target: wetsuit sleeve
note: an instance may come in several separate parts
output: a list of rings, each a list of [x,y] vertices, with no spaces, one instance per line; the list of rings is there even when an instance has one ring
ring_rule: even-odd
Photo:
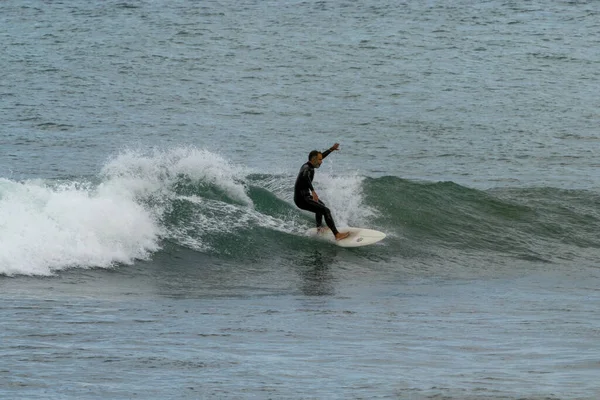
[[[322,152],[322,155],[323,159],[327,157],[328,155],[332,153],[332,150],[331,149],[327,149],[327,150]]]

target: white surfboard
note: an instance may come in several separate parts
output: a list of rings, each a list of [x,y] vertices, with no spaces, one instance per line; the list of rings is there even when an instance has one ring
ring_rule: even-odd
[[[336,240],[333,234],[329,229],[325,229],[324,231],[318,232],[317,228],[311,228],[307,230],[306,235],[330,242],[341,247],[359,247],[373,244],[380,241],[386,237],[385,233],[375,230],[362,228],[346,227],[337,229],[341,232],[350,232],[349,237],[341,240]]]

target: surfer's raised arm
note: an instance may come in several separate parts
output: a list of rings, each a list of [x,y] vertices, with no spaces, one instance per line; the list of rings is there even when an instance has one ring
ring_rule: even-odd
[[[322,153],[322,158],[325,158],[334,151],[338,150],[339,148],[339,143],[335,143],[332,147],[328,149],[323,152]]]

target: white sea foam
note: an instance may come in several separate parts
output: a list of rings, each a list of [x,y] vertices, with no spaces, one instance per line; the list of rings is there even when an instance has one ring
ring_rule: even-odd
[[[102,170],[102,174],[108,183],[126,187],[128,192],[142,197],[159,193],[166,196],[171,187],[181,176],[185,176],[191,180],[215,185],[228,194],[232,199],[251,206],[252,202],[247,195],[243,180],[247,172],[244,168],[233,165],[219,155],[206,150],[191,146],[166,150],[155,149],[150,152],[145,152],[133,150],[124,151],[107,163]]]
[[[211,249],[204,241],[207,234],[225,233],[248,226],[248,214],[253,211],[253,204],[246,192],[245,178],[248,172],[245,168],[231,164],[224,157],[206,150],[191,146],[165,150],[155,149],[149,152],[127,150],[112,159],[101,171],[105,181],[102,185],[112,191],[118,191],[123,189],[136,199],[152,199],[154,204],[161,204],[165,207],[170,207],[174,201],[181,200],[194,203],[194,210],[186,220],[174,222],[165,227],[165,236],[182,245],[201,251]],[[209,199],[194,195],[180,195],[176,193],[176,186],[183,178],[200,185],[211,185],[222,191],[234,204],[219,200]]]
[[[124,151],[109,160],[101,170],[99,183],[95,184],[82,180],[62,182],[40,180],[19,182],[5,179],[0,179],[0,274],[48,275],[67,268],[111,267],[117,263],[129,264],[138,259],[145,259],[158,250],[161,238],[170,238],[181,244],[199,250],[205,249],[204,238],[206,234],[226,233],[256,225],[286,231],[286,222],[257,212],[246,192],[246,169],[231,164],[220,155],[192,147],[156,150],[148,152],[130,150]],[[183,180],[218,188],[227,197],[227,201],[193,195],[187,197],[176,193],[177,184]],[[183,220],[165,222],[164,218],[176,200],[192,201],[195,205],[194,213]]]
[[[376,212],[365,204],[362,188],[363,177],[356,175],[334,175],[318,171],[315,177],[314,187],[321,199],[331,211],[336,224],[339,227],[353,226],[360,227],[367,227],[368,223],[368,219],[374,216]]]
[[[108,267],[116,263],[130,263],[139,258],[145,258],[158,248],[160,229],[151,213],[139,204],[116,192],[98,191],[87,185],[78,185],[71,182],[52,186],[37,181],[19,182],[1,180],[0,191],[0,273],[9,274],[48,275],[55,271],[71,267]]]

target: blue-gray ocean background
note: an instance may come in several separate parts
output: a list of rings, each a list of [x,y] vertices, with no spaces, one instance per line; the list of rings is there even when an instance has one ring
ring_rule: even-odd
[[[53,2],[5,0],[0,5],[0,398],[17,399],[595,399],[600,398],[600,177],[597,151],[600,141],[600,1],[246,1],[80,1]],[[314,219],[294,207],[291,194],[296,173],[311,149],[325,150],[337,141],[340,145],[317,172],[315,185],[340,226],[361,226],[382,230],[389,236],[378,245],[346,250],[302,235]]]

